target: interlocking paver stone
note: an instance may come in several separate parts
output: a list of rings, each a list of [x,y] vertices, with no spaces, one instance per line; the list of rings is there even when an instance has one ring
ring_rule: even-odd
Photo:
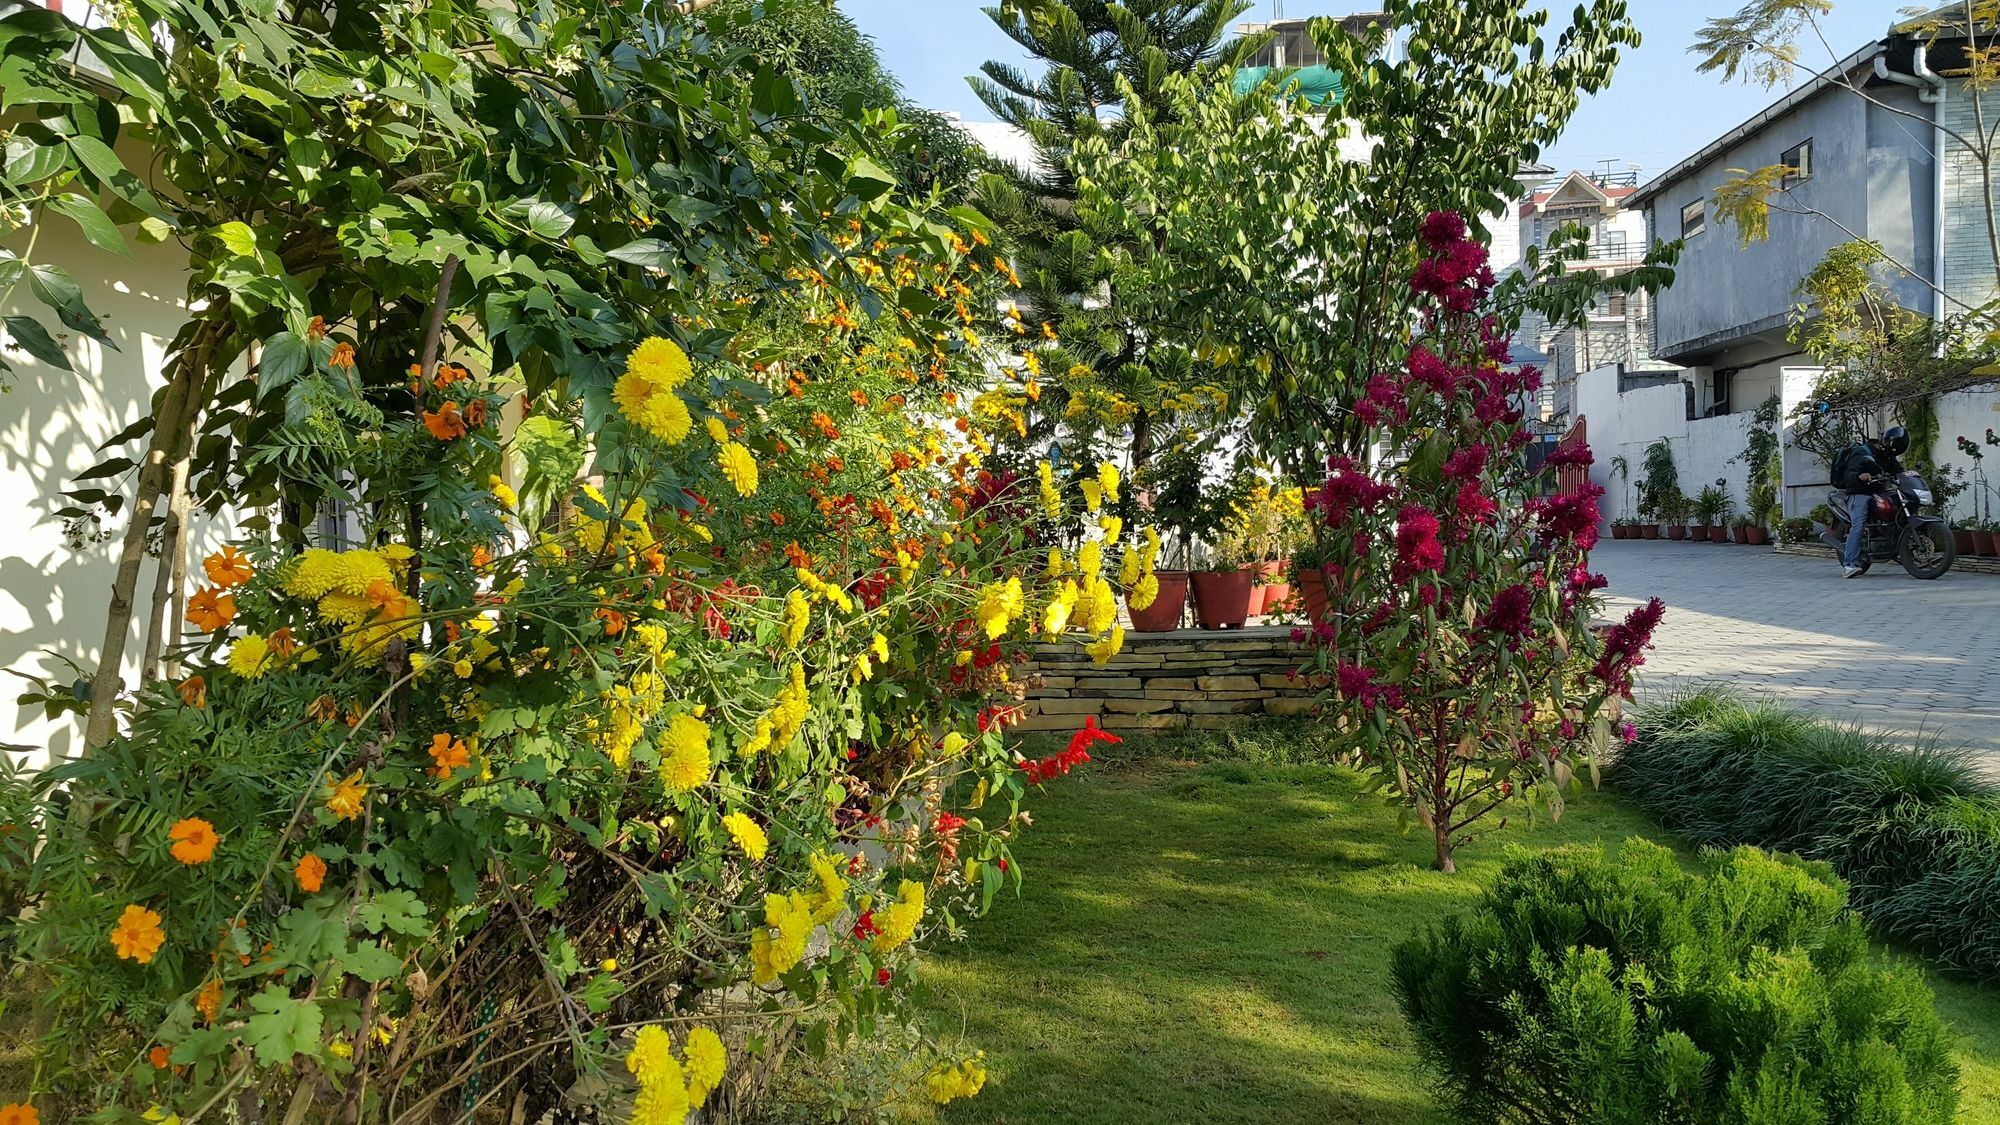
[[[1914,580],[1893,564],[1878,564],[1860,580],[1844,581],[1833,563],[1749,546],[1606,540],[1593,552],[1593,564],[1610,579],[1607,613],[1620,616],[1650,595],[1662,598],[1669,608],[1640,682],[1640,698],[1694,682],[1714,680],[1875,729],[1928,735],[1988,752],[1992,769],[2000,770],[2000,577],[1954,573],[1930,582]]]

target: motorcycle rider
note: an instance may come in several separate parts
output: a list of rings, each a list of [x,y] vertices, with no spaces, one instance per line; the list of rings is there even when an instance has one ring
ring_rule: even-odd
[[[1868,513],[1877,487],[1894,479],[1904,471],[1898,459],[1908,448],[1909,438],[1905,427],[1893,426],[1880,436],[1858,441],[1836,456],[1832,467],[1834,482],[1847,496],[1849,528],[1839,556],[1845,579],[1862,576],[1861,553]]]

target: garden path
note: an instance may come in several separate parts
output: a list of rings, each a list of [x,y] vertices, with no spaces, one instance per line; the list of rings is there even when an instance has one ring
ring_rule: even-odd
[[[1913,580],[1898,567],[1878,565],[1860,580],[1844,581],[1832,561],[1778,554],[1767,548],[1675,542],[1606,540],[1593,553],[1593,564],[1610,579],[1608,612],[1620,616],[1649,596],[1660,596],[1669,608],[1640,683],[1640,697],[1694,681],[1716,680],[1882,731],[1915,732],[1979,750],[1988,767],[2000,773],[2000,577],[1953,573],[1931,582]]]

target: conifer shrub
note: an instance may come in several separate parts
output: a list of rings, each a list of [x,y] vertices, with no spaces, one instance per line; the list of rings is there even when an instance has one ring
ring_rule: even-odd
[[[1610,859],[1597,849],[1563,849],[1510,860],[1484,903],[1396,946],[1391,959],[1396,994],[1454,1120],[1565,1125],[1569,1123],[1935,1123],[1955,1118],[1957,1074],[1947,1034],[1919,972],[1875,959],[1860,919],[1846,905],[1847,888],[1827,866],[1747,848],[1711,855],[1701,873],[1684,870],[1670,850],[1635,838]]]

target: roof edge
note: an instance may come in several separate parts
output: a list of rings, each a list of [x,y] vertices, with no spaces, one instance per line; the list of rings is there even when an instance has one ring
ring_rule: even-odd
[[[1645,184],[1624,200],[1624,207],[1632,208],[1640,206],[1662,194],[1671,184],[1685,178],[1777,119],[1817,96],[1840,77],[1850,73],[1886,50],[1889,40],[1880,38],[1816,74],[1809,80]]]

